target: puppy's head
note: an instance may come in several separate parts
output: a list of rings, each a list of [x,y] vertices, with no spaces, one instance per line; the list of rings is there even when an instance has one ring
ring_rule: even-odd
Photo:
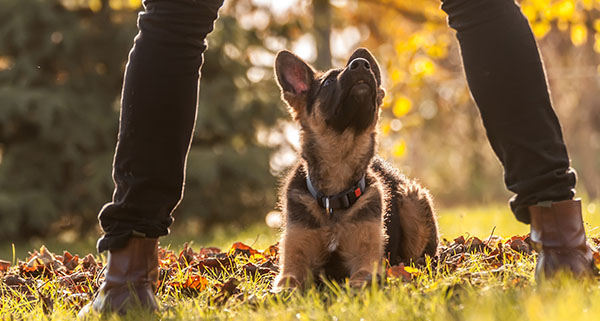
[[[376,60],[367,49],[359,48],[351,55],[344,68],[332,69],[323,73],[316,72],[311,66],[289,51],[282,51],[277,54],[275,65],[275,69],[277,80],[282,92],[282,97],[287,103],[294,119],[299,122],[303,129],[315,132],[332,131],[339,134],[350,131],[357,135],[374,130],[378,119],[379,109],[386,91],[381,86],[381,75],[379,66]]]

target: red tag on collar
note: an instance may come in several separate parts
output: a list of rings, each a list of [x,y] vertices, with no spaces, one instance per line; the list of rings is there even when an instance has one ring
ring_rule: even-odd
[[[357,198],[361,195],[361,191],[360,188],[356,188],[355,192],[354,190],[355,195]]]

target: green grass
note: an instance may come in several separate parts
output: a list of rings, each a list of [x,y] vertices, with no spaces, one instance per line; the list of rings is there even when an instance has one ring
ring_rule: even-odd
[[[345,285],[329,284],[320,288],[313,286],[306,290],[275,295],[268,292],[270,278],[251,276],[239,271],[225,271],[220,274],[208,275],[209,287],[192,298],[178,293],[160,296],[163,307],[160,318],[164,320],[307,320],[594,320],[600,316],[600,284],[596,281],[583,281],[562,277],[554,282],[537,285],[533,279],[534,261],[532,257],[505,258],[503,267],[493,270],[476,254],[471,254],[457,270],[433,269],[429,266],[420,269],[411,282],[391,279],[381,284],[375,283],[364,290],[352,290]],[[450,239],[467,234],[486,239],[495,227],[494,234],[504,237],[528,233],[528,226],[517,222],[504,204],[472,208],[439,209],[439,220],[442,237]],[[226,250],[235,242],[240,241],[257,249],[264,249],[277,240],[277,232],[259,223],[246,229],[223,227],[202,235],[196,235],[191,231],[181,231],[161,240],[161,244],[179,252],[185,241],[193,241],[193,247],[196,251],[201,247],[216,246]],[[61,294],[57,282],[39,282],[38,291],[53,298],[54,306],[49,315],[44,315],[42,305],[36,300],[0,299],[0,319],[7,320],[19,319],[28,320],[50,319],[55,320],[72,320],[77,306],[67,302],[67,297]],[[234,276],[242,281],[238,288],[244,294],[238,299],[231,298],[221,306],[214,302],[219,293],[218,289],[210,285],[226,280]],[[584,218],[589,235],[598,236],[600,203],[586,203]],[[153,319],[150,315],[138,312],[125,316],[126,320]],[[242,266],[249,260],[239,256],[235,262]],[[89,244],[79,247],[93,249],[93,238]],[[53,251],[60,253],[61,248],[51,247]],[[114,316],[107,319],[120,319]],[[101,319],[94,316],[91,320]]]
[[[529,233],[529,226],[518,222],[510,211],[507,204],[492,204],[494,205],[448,208],[438,208],[438,219],[442,238],[452,239],[460,235],[471,235],[486,239],[494,229],[494,234],[504,237]],[[277,241],[278,230],[268,228],[262,221],[245,228],[237,226],[220,226],[203,233],[198,231],[193,227],[189,228],[183,220],[176,220],[173,228],[174,232],[160,240],[161,246],[170,247],[175,250],[181,250],[185,242],[193,242],[195,248],[211,246],[227,248],[234,242],[239,241],[260,249],[265,248]],[[36,239],[25,242],[14,244],[16,257],[23,258],[33,249],[38,249],[43,245],[56,252],[66,249],[76,254],[96,253],[95,247],[97,236],[91,235],[81,239],[58,238],[45,240]],[[600,201],[592,202],[584,201],[584,219],[588,234],[595,235],[600,234],[598,230],[600,226]],[[13,257],[12,243],[2,243],[0,247],[0,259],[12,261]]]

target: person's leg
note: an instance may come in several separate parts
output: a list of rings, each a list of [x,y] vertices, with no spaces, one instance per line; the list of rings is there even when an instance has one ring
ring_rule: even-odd
[[[123,87],[119,135],[115,154],[113,174],[115,189],[112,202],[103,207],[99,216],[100,223],[105,233],[98,242],[98,251],[109,250],[106,279],[93,303],[82,310],[82,315],[93,309],[98,311],[115,310],[124,313],[135,300],[150,309],[157,309],[154,294],[158,277],[157,238],[168,234],[172,220],[171,213],[182,197],[187,155],[195,123],[199,73],[203,60],[202,54],[206,49],[205,37],[211,32],[223,0],[144,0],[145,12],[140,14],[138,22],[139,31],[129,56]]]
[[[171,213],[182,197],[185,174],[185,166],[196,115],[199,70],[203,61],[202,55],[206,48],[205,36],[212,31],[214,22],[223,0],[148,0],[144,2],[145,12],[140,14],[138,22],[139,31],[130,54],[126,70],[122,95],[122,103],[118,141],[115,154],[113,174],[115,189],[112,202],[104,206],[99,215],[99,220],[105,234],[98,242],[98,251],[123,248],[132,235],[154,238],[166,235],[173,220]]]
[[[473,97],[480,111],[491,146],[505,168],[505,182],[509,190],[517,194],[510,200],[511,207],[518,220],[532,225],[532,238],[547,247],[553,243],[555,247],[580,248],[587,255],[579,201],[572,201],[575,194],[576,173],[572,168],[563,139],[560,125],[551,103],[543,67],[536,43],[527,20],[513,0],[442,0],[442,8],[448,15],[449,25],[456,30],[461,50],[466,77]],[[568,244],[558,244],[547,238],[552,234],[547,229],[543,231],[545,241],[541,243],[541,223],[544,219],[548,226],[571,225]],[[572,270],[578,272],[580,268],[571,266]],[[538,263],[539,268],[548,263]],[[553,236],[557,238],[565,238],[559,235]],[[586,256],[584,264],[589,263]]]

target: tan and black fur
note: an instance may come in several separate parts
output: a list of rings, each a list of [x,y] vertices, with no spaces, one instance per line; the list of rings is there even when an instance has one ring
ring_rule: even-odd
[[[275,68],[283,99],[288,105],[291,113],[301,130],[301,159],[294,167],[284,182],[280,203],[286,219],[280,243],[281,255],[281,270],[275,282],[275,290],[290,286],[300,286],[316,272],[337,278],[349,276],[351,286],[361,286],[371,279],[371,272],[384,258],[393,264],[415,260],[425,255],[436,256],[438,241],[437,225],[430,193],[414,181],[410,180],[375,155],[377,144],[377,126],[379,111],[385,92],[381,85],[381,74],[377,62],[367,49],[359,48],[351,56],[345,68],[335,69],[320,73],[289,51],[282,51],[277,55]],[[364,192],[350,208],[334,210],[329,216],[308,191],[306,180],[308,172],[315,187],[325,194],[332,195],[348,189],[365,175],[366,187]]]

